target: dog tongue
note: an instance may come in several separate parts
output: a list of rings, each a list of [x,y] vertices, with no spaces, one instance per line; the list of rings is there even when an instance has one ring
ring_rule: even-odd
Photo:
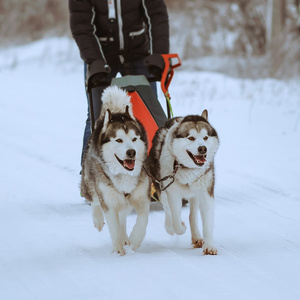
[[[202,155],[198,156],[194,156],[195,159],[197,163],[205,163],[206,160],[204,156]]]
[[[133,170],[135,166],[135,160],[126,159],[128,160],[124,160],[123,163],[124,163],[124,167],[128,168],[129,170]]]

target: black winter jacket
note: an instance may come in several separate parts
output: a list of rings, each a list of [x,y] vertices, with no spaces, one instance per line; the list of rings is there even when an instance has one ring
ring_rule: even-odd
[[[69,0],[70,20],[70,26],[72,34],[79,48],[81,57],[87,64],[100,59],[105,63],[111,65],[122,62],[134,61],[153,53],[165,54],[169,53],[169,29],[168,16],[166,6],[163,0]]]

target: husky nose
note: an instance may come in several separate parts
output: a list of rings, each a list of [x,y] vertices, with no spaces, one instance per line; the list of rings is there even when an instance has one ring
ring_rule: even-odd
[[[136,154],[136,151],[133,149],[128,149],[126,153],[129,158],[134,158]]]
[[[199,147],[198,148],[198,152],[202,155],[206,154],[207,150],[206,146],[201,146]]]

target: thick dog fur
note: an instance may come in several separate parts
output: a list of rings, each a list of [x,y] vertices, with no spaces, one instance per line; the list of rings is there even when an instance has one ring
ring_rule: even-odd
[[[166,176],[172,175],[175,181],[164,190],[164,188],[173,180],[170,177],[159,184],[155,181],[155,186],[164,208],[165,212],[165,229],[170,235],[176,234],[180,235],[186,232],[186,226],[181,220],[181,215],[182,199],[188,199],[190,204],[190,213],[189,217],[192,239],[192,243],[195,248],[203,248],[203,253],[214,255],[218,253],[214,245],[213,238],[214,208],[214,157],[219,145],[219,141],[217,133],[208,121],[208,114],[205,109],[201,116],[195,115],[174,118],[169,120],[164,127],[158,130],[153,140],[153,143],[147,163],[147,169],[155,179],[159,181]],[[198,228],[198,223],[199,207],[201,215],[203,228],[203,238]]]
[[[142,167],[147,155],[147,138],[146,133],[142,125],[135,119],[133,115],[129,96],[122,90],[114,85],[106,89],[103,94],[102,99],[103,104],[100,116],[96,123],[86,151],[83,164],[81,186],[81,193],[92,205],[92,214],[95,227],[100,231],[104,224],[104,215],[108,226],[112,241],[114,251],[121,255],[125,255],[124,245],[130,245],[133,250],[137,249],[140,245],[145,236],[150,205],[150,182],[149,178]],[[137,214],[136,223],[128,239],[126,229],[126,220],[133,207]]]

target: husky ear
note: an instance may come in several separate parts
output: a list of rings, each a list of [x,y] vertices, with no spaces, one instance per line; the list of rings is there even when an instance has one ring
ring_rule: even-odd
[[[206,120],[208,120],[208,112],[205,108],[205,110],[203,110],[201,117],[202,117]]]
[[[135,118],[133,114],[131,109],[130,109],[129,105],[126,106],[126,110],[125,114],[130,118],[134,120],[135,120]]]
[[[111,112],[108,108],[105,114],[103,125],[102,131],[106,131],[107,128],[109,123],[110,123],[111,119]]]

